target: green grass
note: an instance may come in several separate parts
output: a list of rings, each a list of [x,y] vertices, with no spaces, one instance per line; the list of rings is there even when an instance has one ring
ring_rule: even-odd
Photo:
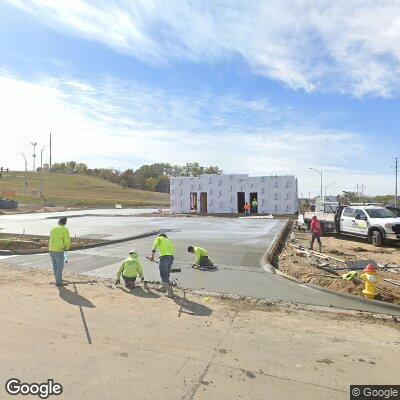
[[[40,196],[40,173],[27,172],[28,189],[26,196],[24,193],[24,180],[25,172],[13,171],[8,173],[3,172],[0,182],[0,190],[12,190],[16,192],[16,199],[22,204],[34,204],[46,206],[83,206],[106,207],[118,204],[125,206],[169,206],[169,196],[168,194],[131,189],[125,189],[120,186],[99,178],[80,175],[71,175],[59,173],[43,173],[43,197]]]

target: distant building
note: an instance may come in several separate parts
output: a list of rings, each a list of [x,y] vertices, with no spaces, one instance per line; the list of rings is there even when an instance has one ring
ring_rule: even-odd
[[[257,213],[266,214],[295,214],[298,210],[298,188],[297,179],[293,176],[274,176],[252,177],[240,174],[224,174],[222,175],[203,175],[199,177],[174,177],[170,179],[171,207],[172,212],[181,213],[199,212],[204,213],[242,213],[245,202],[251,203],[256,198],[258,205]]]

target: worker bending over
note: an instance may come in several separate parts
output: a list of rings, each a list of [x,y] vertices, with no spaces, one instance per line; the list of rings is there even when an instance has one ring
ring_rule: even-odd
[[[194,268],[215,268],[215,266],[208,256],[208,251],[205,249],[201,247],[197,246],[189,246],[188,248],[188,252],[190,253],[194,253],[196,257],[196,258],[193,265],[191,266]]]
[[[142,282],[144,282],[144,278],[143,271],[141,264],[139,260],[139,256],[135,250],[129,251],[129,256],[122,263],[120,267],[117,272],[117,277],[116,284],[120,284],[121,273],[124,280],[126,288],[131,289],[135,289],[135,282],[137,277],[141,278]],[[144,284],[144,285],[146,289],[146,284]]]
[[[172,243],[167,237],[166,233],[161,233],[155,240],[153,244],[152,252],[152,256],[150,257],[150,261],[154,261],[154,257],[157,249],[160,255],[159,266],[160,277],[162,283],[162,287],[156,290],[161,292],[165,292],[167,297],[172,298],[174,297],[174,293],[170,281],[170,273],[171,269],[174,259],[174,248]]]

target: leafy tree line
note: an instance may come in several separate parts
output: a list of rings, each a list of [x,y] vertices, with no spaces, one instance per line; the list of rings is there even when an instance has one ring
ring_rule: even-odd
[[[169,184],[169,178],[172,176],[198,176],[204,174],[222,174],[223,171],[216,166],[200,166],[198,162],[188,163],[184,166],[174,165],[167,163],[157,163],[149,165],[142,165],[138,170],[128,169],[122,172],[113,168],[89,168],[86,164],[73,161],[57,163],[52,165],[51,170],[47,164],[44,165],[44,170],[52,172],[57,172],[71,174],[80,174],[98,177],[120,185],[126,188],[132,188],[160,192],[169,193],[170,189]]]

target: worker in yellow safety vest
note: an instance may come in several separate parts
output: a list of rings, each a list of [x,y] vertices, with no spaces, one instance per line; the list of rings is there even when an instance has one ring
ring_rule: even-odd
[[[55,280],[55,286],[64,286],[68,284],[63,281],[62,275],[66,257],[65,253],[70,247],[70,237],[69,230],[65,226],[67,222],[67,218],[64,217],[59,219],[57,226],[52,229],[50,233],[49,246],[49,253],[51,258]]]
[[[160,255],[159,264],[159,270],[161,279],[162,287],[156,290],[161,292],[165,292],[167,297],[173,298],[174,296],[170,280],[170,273],[171,269],[174,259],[174,247],[171,241],[165,233],[160,233],[153,243],[152,256],[150,257],[150,261],[154,261],[154,257],[157,249]]]
[[[258,203],[256,198],[254,198],[251,203],[251,208],[252,208],[251,212],[253,213],[257,213],[258,211]]]
[[[208,268],[212,269],[216,267],[215,266],[213,262],[209,259],[207,250],[199,246],[188,246],[188,252],[190,253],[194,253],[196,257],[194,262],[192,266],[192,268]]]

